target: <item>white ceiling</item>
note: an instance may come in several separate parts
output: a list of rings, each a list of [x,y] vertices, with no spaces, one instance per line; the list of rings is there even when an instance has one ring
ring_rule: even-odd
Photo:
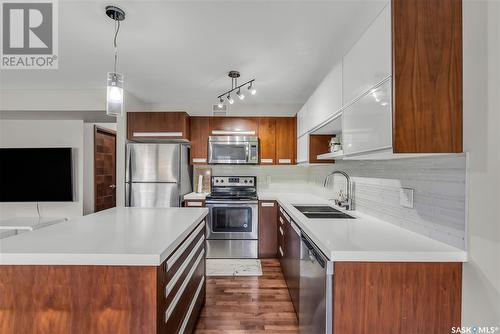
[[[126,89],[153,109],[184,109],[195,113],[208,112],[216,101],[215,97],[230,87],[227,71],[234,69],[242,73],[241,82],[256,78],[257,96],[246,98],[241,107],[249,112],[254,105],[262,111],[267,106],[276,106],[276,113],[289,113],[283,106],[290,105],[290,115],[307,99],[331,67],[364,31],[386,1],[208,1],[77,1],[59,0],[59,70],[1,71],[0,83],[3,90],[18,89],[26,90],[51,89],[104,90],[106,73],[112,70],[112,40],[114,25],[104,14],[104,7],[111,3],[122,7],[127,15],[118,37],[119,53],[118,71],[124,73]]]

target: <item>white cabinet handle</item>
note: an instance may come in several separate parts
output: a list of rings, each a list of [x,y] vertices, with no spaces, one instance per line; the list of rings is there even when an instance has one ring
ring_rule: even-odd
[[[279,217],[280,224],[284,225],[282,224],[284,224],[282,217]]]
[[[279,251],[282,257],[283,257],[284,254],[282,249],[280,245],[279,247]]]
[[[274,207],[274,202],[261,202],[261,206],[264,207]]]
[[[289,164],[291,163],[291,159],[278,159],[278,163],[281,164]]]
[[[133,132],[133,136],[136,137],[182,137],[184,133],[180,132]]]
[[[273,163],[273,159],[261,159],[261,163],[271,164]]]
[[[283,237],[284,233],[283,230],[280,226],[279,228],[280,233]]]
[[[203,202],[199,201],[188,201],[187,203],[186,201],[186,206],[191,207],[201,207],[203,206]]]
[[[205,158],[192,158],[192,162],[195,163],[206,163],[207,161],[207,159]]]
[[[212,130],[212,134],[217,135],[255,135],[255,131],[251,130],[252,131],[240,131],[222,130]]]

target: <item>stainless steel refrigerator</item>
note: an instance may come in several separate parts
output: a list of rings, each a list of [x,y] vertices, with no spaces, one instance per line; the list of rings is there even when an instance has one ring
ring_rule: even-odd
[[[186,144],[178,143],[173,144],[157,143],[128,143],[126,150],[126,206],[135,207],[176,207],[180,206],[183,195],[192,191],[192,168],[189,164],[189,148]]]

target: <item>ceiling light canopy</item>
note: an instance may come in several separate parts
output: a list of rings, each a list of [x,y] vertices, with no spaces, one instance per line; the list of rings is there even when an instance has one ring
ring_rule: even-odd
[[[117,38],[120,27],[120,22],[125,19],[125,12],[121,9],[115,6],[107,6],[105,11],[107,16],[113,20],[115,24],[115,30],[113,42],[114,48],[114,72],[107,72],[107,95],[106,114],[113,116],[123,116],[123,102],[124,98],[123,89],[123,74],[117,73],[117,59],[118,53],[117,42]]]
[[[255,79],[250,80],[238,86],[237,80],[240,76],[240,73],[237,71],[231,71],[227,74],[231,79],[232,84],[231,89],[217,96],[217,98],[219,101],[218,105],[220,109],[224,102],[224,96],[226,97],[226,101],[230,104],[234,104],[234,100],[231,96],[232,92],[236,91],[236,96],[241,100],[245,100],[245,95],[240,89],[248,84],[248,89],[251,95],[256,95],[256,90],[253,86]]]

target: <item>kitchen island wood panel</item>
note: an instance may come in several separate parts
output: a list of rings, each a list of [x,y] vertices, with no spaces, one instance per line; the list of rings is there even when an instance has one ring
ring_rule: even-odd
[[[347,334],[356,333],[360,334],[379,333],[395,334],[404,333],[449,333],[452,326],[461,326],[461,263],[375,262],[336,262],[334,265],[333,314],[335,334]]]
[[[156,267],[102,266],[10,266],[0,266],[0,332],[5,334],[38,333],[62,334],[71,333],[156,333]]]

